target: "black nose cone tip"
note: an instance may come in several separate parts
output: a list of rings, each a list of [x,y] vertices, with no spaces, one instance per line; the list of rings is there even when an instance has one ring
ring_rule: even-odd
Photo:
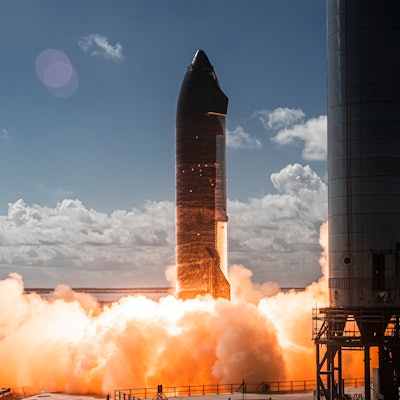
[[[212,68],[212,67],[209,60],[207,56],[203,50],[198,50],[194,56],[191,65],[192,68],[199,69],[203,69],[208,70]]]

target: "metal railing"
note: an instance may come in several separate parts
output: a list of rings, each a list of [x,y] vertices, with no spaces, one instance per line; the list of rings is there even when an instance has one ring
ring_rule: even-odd
[[[162,386],[162,395],[168,398],[182,396],[190,396],[214,394],[217,395],[222,394],[245,393],[271,393],[279,394],[313,391],[316,387],[316,380],[298,380],[296,381],[283,381],[269,382],[249,383],[245,382],[233,384],[219,384],[175,386]],[[114,400],[129,400],[161,398],[158,386],[148,388],[140,388],[118,389],[114,391]],[[364,378],[346,378],[344,382],[345,387],[364,387]]]
[[[177,386],[171,387],[163,386],[162,392],[166,397],[189,396],[213,394],[219,394],[234,393],[239,385],[229,384],[210,384],[208,385],[199,385]],[[151,398],[155,397],[159,394],[157,386],[153,388],[144,388],[124,389],[114,390],[114,398],[117,400],[131,400],[139,398]]]
[[[13,387],[12,392],[15,399],[22,399],[28,397],[33,396],[37,394],[38,393],[34,391],[32,387],[28,386],[22,386],[24,387],[14,388]]]

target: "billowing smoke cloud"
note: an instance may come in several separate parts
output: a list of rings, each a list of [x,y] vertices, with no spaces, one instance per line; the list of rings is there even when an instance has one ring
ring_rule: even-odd
[[[66,286],[59,286],[49,300],[43,300],[36,294],[24,294],[21,275],[15,274],[0,282],[0,302],[2,309],[0,316],[0,352],[7,363],[0,363],[0,385],[10,387],[30,386],[36,391],[60,391],[72,393],[102,393],[128,387],[154,387],[162,382],[165,386],[174,386],[217,383],[257,383],[290,379],[314,379],[311,354],[313,347],[310,337],[310,310],[317,302],[321,307],[326,301],[326,282],[324,278],[301,293],[279,293],[276,284],[252,285],[250,271],[236,264],[230,270],[233,298],[231,302],[209,298],[181,301],[170,295],[156,302],[141,296],[125,297],[102,310],[89,295],[75,293]],[[320,235],[324,238],[325,226]]]
[[[79,200],[64,200],[53,208],[25,204],[22,199],[10,204],[7,215],[0,216],[0,278],[4,279],[12,272],[20,273],[28,287],[54,287],[61,282],[74,287],[91,286],[163,286],[168,284],[164,277],[164,269],[175,262],[175,229],[174,204],[170,202],[147,202],[142,209],[135,208],[129,211],[114,211],[111,215],[86,208]],[[271,175],[271,179],[278,193],[260,198],[252,198],[245,202],[228,201],[229,223],[229,263],[234,264],[244,264],[253,271],[255,281],[261,283],[266,281],[285,282],[285,286],[303,286],[314,280],[320,275],[318,263],[319,248],[317,239],[320,224],[326,219],[326,186],[309,166],[290,165]]]
[[[274,326],[259,309],[256,304],[249,303],[240,298],[233,301],[205,299],[182,302],[170,296],[155,302],[140,296],[124,298],[103,310],[95,307],[92,299],[80,297],[63,286],[52,300],[46,301],[35,294],[23,294],[23,284],[20,276],[14,274],[9,278],[0,282],[0,300],[3,311],[0,316],[0,352],[7,363],[0,364],[0,385],[13,387],[30,386],[36,391],[59,391],[81,393],[91,392],[102,393],[125,387],[153,387],[161,382],[174,386],[203,383],[239,383],[243,380],[256,383],[265,380],[286,379],[286,366]]]
[[[104,393],[123,388],[154,387],[162,382],[166,386],[176,386],[217,383],[239,383],[243,381],[254,384],[271,381],[315,379],[314,343],[311,339],[311,312],[313,307],[327,307],[327,223],[320,228],[320,244],[323,248],[320,259],[323,275],[318,282],[314,282],[301,292],[292,291],[284,293],[273,283],[254,284],[251,280],[252,272],[240,265],[231,266],[229,274],[233,295],[232,302],[207,298],[181,301],[170,295],[156,302],[141,296],[128,296],[102,309],[90,295],[74,292],[65,285],[58,286],[47,301],[34,293],[25,294],[21,275],[15,274],[0,282],[0,353],[6,362],[0,363],[0,386],[14,388],[29,386],[36,392],[46,391],[76,393]],[[362,376],[363,352],[346,352],[342,361],[346,367],[346,378]],[[375,352],[372,356],[374,367],[377,361]]]

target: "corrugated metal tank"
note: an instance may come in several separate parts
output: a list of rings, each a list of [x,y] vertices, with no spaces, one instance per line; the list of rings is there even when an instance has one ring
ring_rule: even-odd
[[[400,306],[400,74],[400,0],[327,0],[328,78],[328,159],[329,203],[330,307],[360,307],[376,308]]]

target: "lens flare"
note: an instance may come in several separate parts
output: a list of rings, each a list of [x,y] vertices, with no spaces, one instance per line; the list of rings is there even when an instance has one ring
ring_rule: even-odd
[[[51,88],[58,88],[64,86],[70,79],[72,75],[72,66],[68,63],[58,61],[52,63],[45,69],[43,77],[43,83],[47,86]]]
[[[38,55],[35,61],[35,68],[36,74],[39,79],[48,90],[49,92],[58,97],[67,97],[73,94],[77,89],[79,82],[78,76],[69,59],[63,52],[53,49],[47,49]]]

